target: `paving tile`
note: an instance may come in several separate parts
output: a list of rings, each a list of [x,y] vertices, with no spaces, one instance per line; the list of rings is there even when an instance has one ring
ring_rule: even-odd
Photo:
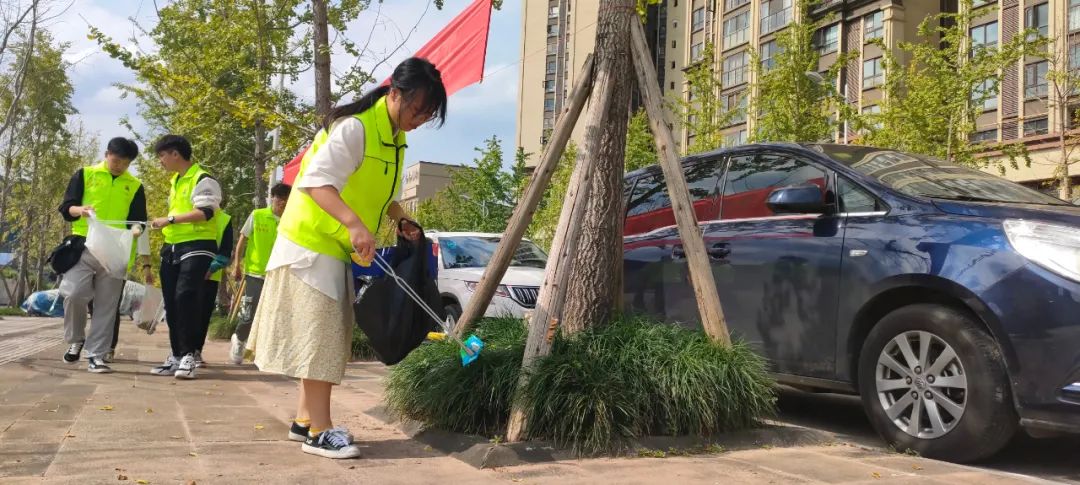
[[[73,421],[41,420],[34,420],[20,419],[13,424],[0,434],[0,441],[9,442],[54,443],[60,443],[73,425]]]
[[[885,468],[866,465],[857,460],[834,457],[818,453],[795,450],[770,449],[772,450],[752,450],[741,452],[734,452],[726,456],[730,459],[757,466],[769,471],[786,473],[798,477],[813,477],[813,479],[832,483],[866,480],[876,478],[875,473],[880,474],[889,470]]]
[[[39,476],[46,471],[60,447],[60,443],[33,443],[0,441],[0,478],[17,477],[28,477]]]
[[[199,442],[213,442],[276,441],[287,439],[288,423],[259,407],[207,406],[208,407],[186,406],[182,404],[182,412],[194,441]]]
[[[159,418],[99,420],[77,420],[69,432],[76,437],[68,439],[75,445],[81,446],[86,443],[106,439],[111,442],[128,444],[139,443],[186,442],[188,438],[184,423],[174,418],[169,419]]]
[[[23,405],[0,405],[0,432],[1,432],[34,407],[31,405],[25,404]]]
[[[110,440],[83,443],[78,446],[66,445],[61,449],[48,471],[47,478],[58,481],[68,481],[82,483],[134,483],[138,480],[145,480],[151,483],[185,483],[190,480],[200,481],[204,476],[202,467],[190,446],[186,444],[172,445],[158,443],[140,446],[128,443],[117,443]],[[120,475],[128,478],[123,481],[117,480]]]

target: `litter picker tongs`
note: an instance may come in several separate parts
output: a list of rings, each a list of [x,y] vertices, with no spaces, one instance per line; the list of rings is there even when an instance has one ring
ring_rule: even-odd
[[[391,278],[416,304],[442,327],[445,333],[449,336],[461,347],[460,354],[463,366],[467,366],[477,359],[484,345],[482,341],[475,335],[470,335],[464,342],[458,337],[451,326],[449,317],[442,319],[415,291],[405,280],[398,276],[389,263],[376,251],[374,258],[375,264]]]

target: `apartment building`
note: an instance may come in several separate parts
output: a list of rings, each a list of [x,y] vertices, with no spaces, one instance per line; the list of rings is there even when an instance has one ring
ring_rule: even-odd
[[[756,49],[766,67],[777,50],[776,36],[796,19],[798,4],[795,0],[666,0],[650,9],[647,30],[662,89],[666,96],[690,100],[684,71],[704,55],[707,42],[715,46],[713,63],[720,72],[722,103],[731,110],[747,106],[755,76],[750,53]],[[521,77],[518,108],[517,143],[531,153],[539,153],[568,93],[568,82],[574,79],[586,54],[592,51],[598,0],[525,0]],[[885,78],[883,48],[872,41],[880,38],[885,49],[893,49],[903,41],[926,41],[918,36],[918,25],[925,17],[960,8],[958,0],[824,0],[812,6],[811,17],[830,20],[814,37],[820,54],[819,71],[823,76],[842,54],[853,53],[857,56],[834,82],[850,103],[865,113],[879,112]],[[1033,156],[1032,166],[1010,171],[1006,176],[1036,188],[1052,177],[1053,137],[1063,128],[1056,120],[1056,106],[1047,100],[1046,59],[1030,58],[1006,73],[994,100],[987,102],[973,139],[987,141],[1023,141]],[[1053,49],[1067,49],[1076,65],[1080,65],[1080,0],[1002,0],[975,2],[986,14],[970,29],[973,43],[1004,43],[1030,26],[1057,40]],[[742,115],[722,131],[727,145],[745,143],[754,121]],[[834,136],[838,142],[852,141],[858,134],[842,126]],[[692,133],[675,133],[680,143],[690,143]],[[546,58],[528,56],[539,49],[547,52]]]
[[[421,161],[406,168],[402,181],[401,206],[411,213],[415,212],[420,202],[429,199],[448,186],[451,182],[452,173],[457,170],[474,170],[470,166],[452,165],[425,161]]]

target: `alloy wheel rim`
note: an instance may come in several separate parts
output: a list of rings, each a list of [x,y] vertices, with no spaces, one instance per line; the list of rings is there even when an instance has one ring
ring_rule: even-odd
[[[878,357],[875,373],[875,387],[882,409],[891,422],[908,435],[922,439],[936,439],[948,434],[960,421],[966,409],[968,382],[962,363],[952,346],[935,334],[921,330],[905,332],[896,336],[885,345]]]

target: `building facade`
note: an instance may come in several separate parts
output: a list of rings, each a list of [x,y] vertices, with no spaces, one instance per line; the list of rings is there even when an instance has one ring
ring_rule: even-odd
[[[796,19],[798,2],[794,0],[666,0],[650,9],[646,30],[662,90],[667,97],[689,99],[684,71],[703,56],[707,42],[714,46],[714,63],[721,79],[723,104],[732,109],[747,106],[755,70],[751,64],[751,52],[756,50],[765,64],[777,50],[776,35]],[[521,81],[518,104],[517,144],[528,152],[539,154],[586,56],[593,48],[598,0],[524,0]],[[823,74],[846,52],[856,57],[834,82],[847,101],[864,113],[879,112],[885,78],[883,48],[901,56],[896,47],[902,42],[919,42],[918,26],[926,17],[960,8],[958,0],[918,1],[886,0],[825,0],[815,4],[810,16],[832,20],[815,34],[815,43],[820,53],[819,72]],[[1044,185],[1053,178],[1054,162],[1060,158],[1053,145],[1056,134],[1074,127],[1060,121],[1058,109],[1070,109],[1051,101],[1046,76],[1048,61],[1033,56],[1006,72],[993,101],[987,101],[972,139],[990,142],[1023,142],[1031,154],[1032,166],[1009,171],[1006,177],[1036,187]],[[970,30],[972,42],[1002,43],[1030,27],[1055,40],[1050,52],[1066,52],[1076,68],[1080,65],[1080,0],[1001,0],[976,2],[976,7],[986,12]],[[722,131],[727,146],[746,142],[754,120],[741,115]],[[837,142],[853,141],[858,134],[843,126],[836,133]],[[679,143],[689,143],[691,134],[676,132]],[[580,140],[580,131],[575,131],[573,140]],[[1073,171],[1080,178],[1080,163]]]
[[[471,167],[421,161],[406,168],[403,178],[400,203],[409,213],[414,213],[420,202],[431,198],[450,184],[452,179],[452,173],[457,170],[471,170]]]

